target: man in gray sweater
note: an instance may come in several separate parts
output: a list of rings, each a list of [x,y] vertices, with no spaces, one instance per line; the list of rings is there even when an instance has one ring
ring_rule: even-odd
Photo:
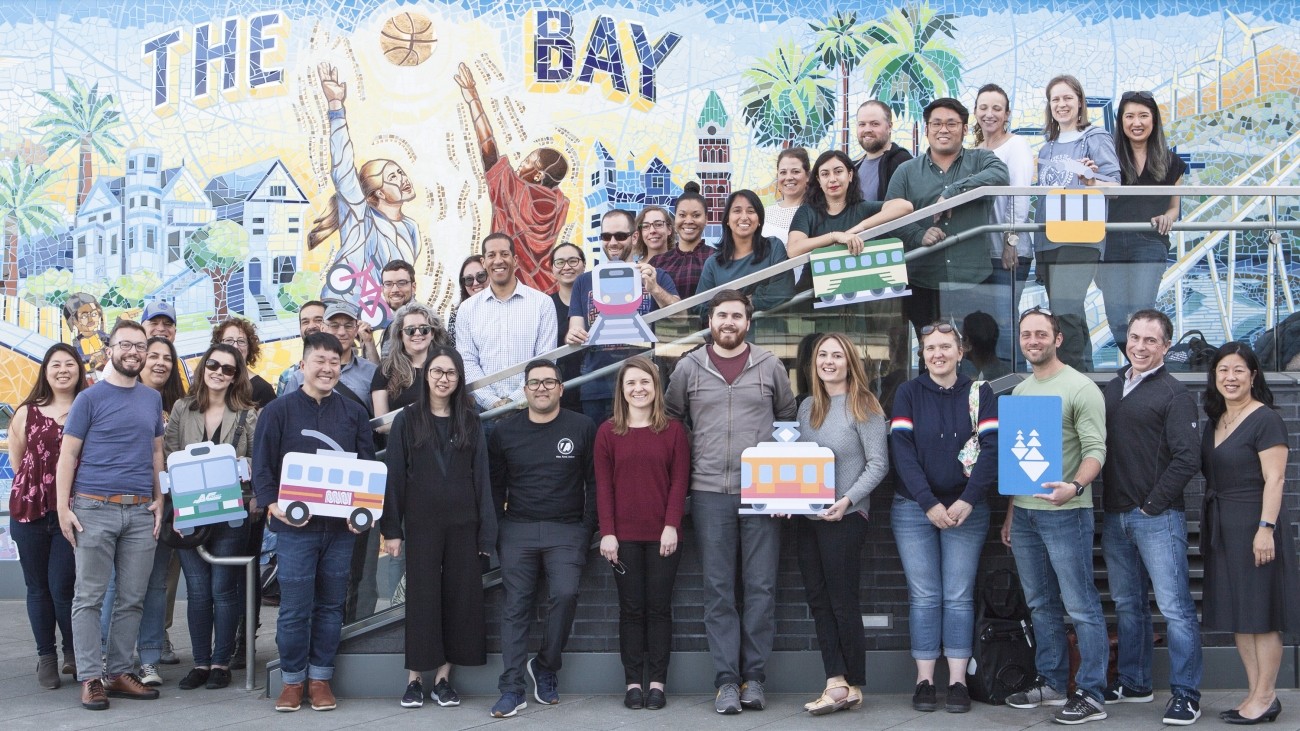
[[[722,290],[711,299],[708,309],[712,342],[683,356],[671,377],[666,400],[669,415],[688,424],[692,432],[692,514],[704,572],[705,628],[716,672],[716,712],[735,715],[745,708],[760,710],[765,707],[765,663],[774,643],[775,595],[781,523],[768,516],[739,517],[741,452],[767,438],[773,422],[794,420],[797,410],[785,366],[772,353],[746,342],[754,307],[746,296],[737,290]],[[737,545],[740,549],[744,601],[743,620],[735,601]]]

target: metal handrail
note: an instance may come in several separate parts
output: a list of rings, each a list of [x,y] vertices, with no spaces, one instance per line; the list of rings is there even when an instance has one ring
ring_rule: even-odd
[[[202,544],[194,549],[202,559],[212,565],[233,566],[244,565],[246,577],[245,608],[246,657],[245,690],[254,690],[256,686],[255,652],[258,611],[256,596],[256,588],[259,578],[256,571],[258,556],[241,556],[221,557],[213,556]]]

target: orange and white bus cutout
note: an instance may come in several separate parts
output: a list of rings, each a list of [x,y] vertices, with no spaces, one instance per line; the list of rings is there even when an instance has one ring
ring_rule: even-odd
[[[304,436],[313,437],[329,445],[330,449],[321,449],[315,454],[292,452],[286,454],[282,463],[280,489],[277,503],[291,526],[301,527],[313,516],[344,518],[352,529],[358,532],[369,530],[382,515],[386,488],[387,467],[384,462],[358,459],[355,453],[345,452],[341,446],[327,435],[314,430],[302,430]]]
[[[818,514],[828,509],[835,501],[835,479],[834,454],[830,449],[811,443],[797,442],[799,422],[774,422],[774,442],[763,442],[742,452],[741,492],[740,515],[773,514]]]
[[[1051,189],[1042,200],[1045,212],[1045,233],[1049,242],[1065,244],[1096,244],[1104,240],[1107,211],[1106,199],[1103,191],[1074,189]]]

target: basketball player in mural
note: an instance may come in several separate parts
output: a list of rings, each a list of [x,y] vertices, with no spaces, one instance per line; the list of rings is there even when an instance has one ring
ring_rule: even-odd
[[[65,301],[63,307],[63,316],[74,338],[73,345],[84,362],[88,374],[92,380],[96,380],[108,361],[107,345],[109,338],[103,330],[103,311],[96,297],[86,293],[73,293]]]
[[[372,159],[356,169],[354,150],[346,122],[344,106],[348,85],[339,81],[337,69],[327,62],[318,67],[322,92],[327,102],[330,133],[331,176],[336,189],[327,214],[316,220],[308,238],[308,250],[313,249],[337,230],[340,240],[339,251],[329,271],[325,295],[350,299],[361,306],[363,321],[372,326],[386,322],[388,314],[381,297],[380,273],[384,264],[397,259],[415,263],[420,255],[420,233],[416,222],[403,214],[403,205],[415,198],[413,185],[399,164],[389,159]]]
[[[469,107],[484,166],[492,209],[492,233],[505,233],[514,242],[520,280],[537,290],[550,293],[554,288],[554,277],[549,268],[549,253],[555,245],[567,218],[569,200],[558,187],[568,173],[569,163],[559,151],[545,147],[534,150],[521,163],[518,170],[513,169],[505,156],[500,154],[491,125],[478,94],[474,78],[469,68],[462,63],[455,78]]]

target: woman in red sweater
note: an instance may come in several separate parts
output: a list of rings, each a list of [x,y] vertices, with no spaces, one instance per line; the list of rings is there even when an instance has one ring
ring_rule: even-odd
[[[596,439],[595,466],[602,555],[614,566],[620,613],[620,647],[627,689],[624,705],[631,709],[662,709],[666,703],[664,688],[668,668],[672,630],[671,598],[680,559],[678,536],[690,477],[690,450],[684,425],[666,416],[659,370],[647,357],[639,356],[627,360],[618,372],[612,418],[599,425]],[[643,674],[649,677],[649,691],[643,693]]]

